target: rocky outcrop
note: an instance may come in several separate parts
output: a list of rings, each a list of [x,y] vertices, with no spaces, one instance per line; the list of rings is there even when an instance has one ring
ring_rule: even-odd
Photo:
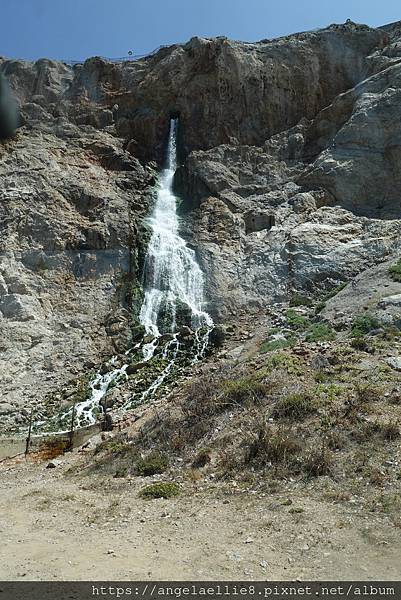
[[[147,212],[154,178],[153,169],[144,166],[123,150],[121,140],[91,127],[81,128],[64,118],[54,119],[45,111],[28,119],[27,110],[32,108],[25,105],[23,111],[28,121],[15,138],[0,146],[0,406],[8,408],[2,427],[13,421],[22,424],[30,417],[27,411],[21,413],[21,406],[42,405],[45,400],[61,403],[66,393],[71,394],[79,388],[81,377],[115,352],[124,350],[130,342],[130,290],[139,274],[140,253],[145,249],[141,239],[141,220]],[[120,319],[124,323],[120,328],[111,325]]]

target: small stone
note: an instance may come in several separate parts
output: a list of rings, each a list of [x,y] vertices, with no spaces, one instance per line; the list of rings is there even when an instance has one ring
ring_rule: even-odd
[[[62,463],[62,461],[57,459],[53,459],[47,464],[46,468],[49,469],[55,468],[60,466]]]

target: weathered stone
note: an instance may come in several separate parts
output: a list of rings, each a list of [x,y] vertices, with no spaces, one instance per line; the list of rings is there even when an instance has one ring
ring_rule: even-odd
[[[10,294],[2,297],[0,304],[0,310],[5,318],[18,321],[24,321],[36,319],[41,316],[42,312],[41,306],[37,298],[31,296],[14,294]]]
[[[379,307],[381,308],[385,308],[389,306],[396,306],[400,307],[401,305],[401,294],[397,294],[397,295],[390,296],[383,298],[382,299],[379,303]]]
[[[397,371],[401,371],[401,357],[390,357],[386,359],[387,364]]]

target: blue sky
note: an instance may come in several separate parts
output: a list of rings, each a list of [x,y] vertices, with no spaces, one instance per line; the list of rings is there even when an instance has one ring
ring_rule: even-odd
[[[93,55],[101,55],[113,58],[126,56],[129,50],[137,54],[147,53],[159,45],[185,41],[195,35],[207,37],[225,35],[231,38],[252,41],[320,27],[335,22],[344,22],[347,18],[376,26],[401,19],[401,6],[399,0],[334,0],[330,1],[322,0],[1,0],[0,17],[2,28],[0,39],[0,55],[30,59],[43,57],[81,60]]]

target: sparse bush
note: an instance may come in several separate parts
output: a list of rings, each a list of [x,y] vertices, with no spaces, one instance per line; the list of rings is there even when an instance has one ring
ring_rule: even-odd
[[[303,295],[295,294],[291,297],[290,302],[290,306],[293,307],[305,306],[308,307],[312,306],[313,302],[312,301],[309,297]]]
[[[354,337],[351,341],[351,346],[356,350],[358,350],[364,352],[370,353],[375,350],[374,349],[364,336],[361,334],[360,336],[356,337]]]
[[[180,491],[180,488],[178,484],[173,482],[156,482],[145,487],[140,491],[139,496],[145,499],[154,499],[163,498],[167,499],[179,495]]]
[[[227,380],[222,384],[221,388],[226,405],[232,404],[241,404],[248,400],[255,401],[260,400],[266,396],[268,389],[264,383],[250,377],[244,377],[237,380]]]
[[[305,331],[311,323],[308,318],[300,314],[295,311],[290,309],[286,311],[286,316],[288,324],[290,327],[298,331]]]
[[[319,323],[310,326],[307,331],[306,336],[306,342],[331,341],[336,338],[336,334],[332,328],[325,324]]]
[[[150,476],[162,473],[168,468],[169,464],[168,458],[159,453],[155,452],[147,456],[148,457],[141,458],[136,462],[135,469],[138,475],[146,476]]]
[[[103,452],[107,452],[113,454],[117,454],[125,452],[129,446],[126,441],[111,439],[113,440],[107,440],[97,445],[95,449],[95,455]]]
[[[303,371],[301,367],[297,358],[288,354],[281,352],[277,352],[277,353],[270,355],[266,363],[266,367],[269,369],[281,369],[286,370],[288,374],[293,374],[297,375],[302,374]]]
[[[308,475],[313,477],[328,475],[332,472],[333,462],[332,456],[330,452],[323,446],[316,450],[312,450],[307,457],[304,463],[304,467]]]
[[[208,448],[203,448],[205,449],[200,450],[196,456],[192,463],[192,467],[196,469],[202,468],[208,464],[211,460],[210,451]]]
[[[381,400],[383,394],[383,390],[379,387],[370,383],[364,384],[359,383],[355,385],[356,399],[358,404],[367,404]]]
[[[351,331],[351,337],[357,338],[370,333],[372,331],[381,327],[381,322],[375,316],[368,314],[360,315],[354,318]]]
[[[337,430],[330,430],[326,435],[326,439],[327,447],[332,450],[340,450],[345,447],[347,443],[347,439],[345,435],[341,432]]]
[[[316,411],[316,404],[311,395],[307,392],[301,392],[299,393],[295,393],[287,396],[278,401],[275,407],[274,412],[275,415],[292,419],[297,420]]]
[[[397,282],[401,282],[401,259],[399,259],[396,263],[389,268],[389,273],[392,279]]]
[[[385,423],[381,424],[380,433],[381,435],[385,440],[392,441],[399,438],[400,436],[400,430],[399,423],[394,421],[392,421]]]
[[[289,430],[282,428],[276,431],[265,423],[258,427],[257,436],[249,445],[246,460],[248,462],[257,463],[258,466],[265,466],[270,463],[275,464],[288,465],[301,450],[300,444],[294,437]]]
[[[295,339],[292,337],[288,338],[284,338],[268,341],[266,341],[261,345],[260,350],[261,354],[265,353],[286,348],[291,347],[295,344]]]
[[[335,287],[324,296],[324,300],[326,301],[334,297],[339,293],[347,286],[347,282],[344,282]]]
[[[376,467],[371,467],[366,469],[366,471],[365,475],[367,475],[371,484],[378,487],[383,486],[387,479],[385,473],[378,468]]]

